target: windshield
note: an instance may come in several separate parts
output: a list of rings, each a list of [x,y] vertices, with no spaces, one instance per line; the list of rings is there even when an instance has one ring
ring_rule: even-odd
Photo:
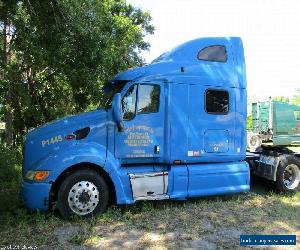
[[[103,99],[104,97],[103,101],[105,108],[105,109],[109,109],[111,107],[112,103],[112,99],[113,97],[116,93],[120,93],[123,88],[128,81],[120,80],[116,80],[118,81],[109,81],[104,85],[103,90],[104,94]]]

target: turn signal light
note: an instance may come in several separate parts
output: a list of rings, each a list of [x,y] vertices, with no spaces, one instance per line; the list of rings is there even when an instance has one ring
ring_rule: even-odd
[[[35,175],[34,179],[38,181],[42,181],[48,177],[49,176],[49,172],[47,171],[37,171],[35,174]]]
[[[29,180],[42,181],[44,180],[49,176],[50,172],[48,171],[30,171],[32,170],[28,171],[25,177],[25,178]]]

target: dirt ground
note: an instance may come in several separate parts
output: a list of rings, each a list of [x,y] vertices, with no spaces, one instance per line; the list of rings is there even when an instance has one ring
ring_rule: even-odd
[[[56,247],[75,249],[193,249],[239,249],[239,239],[241,234],[298,234],[298,246],[300,231],[300,196],[288,197],[281,196],[268,192],[267,188],[258,184],[252,192],[233,196],[203,198],[180,202],[165,201],[159,202],[145,202],[132,207],[114,208],[105,216],[94,222],[92,226],[68,224],[55,228],[52,239],[44,246],[47,250]]]
[[[193,199],[183,202],[168,201],[142,202],[129,206],[123,206],[111,207],[106,214],[87,220],[76,220],[71,222],[63,220],[54,213],[42,214],[29,212],[20,204],[14,207],[10,197],[15,197],[17,194],[10,194],[8,190],[0,194],[0,200],[8,207],[0,212],[0,250],[16,246],[35,246],[39,249],[240,249],[239,240],[241,234],[294,234],[298,235],[297,245],[299,250],[300,220],[300,192],[292,197],[288,197],[274,193],[271,186],[262,185],[261,180],[254,180],[251,192],[229,196],[208,197]],[[281,247],[275,247],[269,249],[284,249]],[[297,249],[288,247],[285,249]]]

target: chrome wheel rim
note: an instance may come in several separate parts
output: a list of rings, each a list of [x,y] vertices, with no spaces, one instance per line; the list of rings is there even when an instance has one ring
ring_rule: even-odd
[[[258,141],[258,140],[257,136],[252,136],[250,139],[250,144],[252,147],[256,146],[256,145]]]
[[[283,182],[286,188],[291,189],[291,190],[297,188],[300,182],[300,171],[297,165],[293,164],[289,164],[285,169],[283,175]]]
[[[68,202],[69,206],[73,212],[79,215],[85,215],[91,213],[97,206],[99,202],[99,192],[97,187],[94,183],[87,181],[81,181],[77,183],[70,189],[68,197]]]

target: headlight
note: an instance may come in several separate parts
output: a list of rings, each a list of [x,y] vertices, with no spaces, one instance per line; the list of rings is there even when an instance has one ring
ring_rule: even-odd
[[[26,173],[25,178],[28,180],[42,181],[46,179],[49,176],[50,172],[51,171],[34,171],[30,170]]]

